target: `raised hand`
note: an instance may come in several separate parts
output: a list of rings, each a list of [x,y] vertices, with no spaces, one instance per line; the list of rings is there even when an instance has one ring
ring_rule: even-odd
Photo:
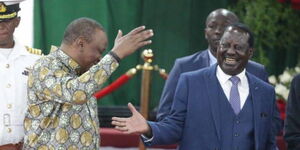
[[[115,129],[116,129],[124,133],[131,134],[131,133],[144,134],[150,134],[151,130],[145,119],[134,107],[131,103],[128,103],[128,107],[132,113],[132,116],[128,118],[113,117],[112,120],[112,125],[115,125]]]
[[[123,34],[121,30],[119,30],[117,36],[115,40],[114,46],[112,50],[114,52],[118,55],[121,59],[131,54],[137,50],[137,49],[149,44],[153,43],[152,42],[152,41],[148,39],[154,35],[154,34],[152,29],[145,30],[145,26],[141,26],[134,29],[130,32],[127,34],[123,36]]]

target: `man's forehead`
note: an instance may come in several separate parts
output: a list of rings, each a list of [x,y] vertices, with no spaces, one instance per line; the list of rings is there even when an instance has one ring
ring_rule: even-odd
[[[232,28],[234,27],[230,26],[225,30],[224,34],[227,33],[233,33],[237,34],[246,35],[248,38],[249,36],[250,35],[246,32],[242,30],[237,28]]]
[[[248,42],[249,34],[243,31],[241,31],[237,29],[232,29],[234,30],[228,30],[224,32],[223,36],[222,36],[220,41],[222,42],[220,43],[227,42],[231,42],[229,41],[233,42],[234,41],[242,45],[244,44],[248,44]]]
[[[230,19],[225,17],[223,18],[225,19],[219,19],[218,17],[214,17],[209,19],[208,18],[207,24],[212,23],[226,23],[227,24],[231,23]]]
[[[221,21],[225,23],[230,23],[232,22],[232,18],[231,15],[227,15],[229,14],[229,12],[224,10],[224,13],[220,13],[214,12],[207,18],[207,23]]]

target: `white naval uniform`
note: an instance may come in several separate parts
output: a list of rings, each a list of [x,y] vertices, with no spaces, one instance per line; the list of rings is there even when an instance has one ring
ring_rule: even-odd
[[[22,45],[15,40],[15,45],[8,57],[8,58],[0,54],[0,145],[8,144],[13,143],[17,143],[23,140],[24,134],[24,130],[23,123],[26,109],[27,105],[27,88],[28,68],[32,67],[34,63],[40,56],[28,52],[24,45]]]

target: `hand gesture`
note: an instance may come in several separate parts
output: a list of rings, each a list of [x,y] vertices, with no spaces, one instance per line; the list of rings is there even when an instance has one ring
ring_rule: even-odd
[[[112,51],[116,53],[120,59],[121,59],[131,54],[137,50],[138,49],[144,46],[152,43],[152,41],[148,39],[154,35],[152,29],[145,30],[145,26],[141,26],[134,29],[130,32],[127,34],[123,36],[123,34],[121,30],[119,30],[117,36],[115,40],[114,46],[112,50]]]
[[[115,128],[120,131],[124,133],[128,133],[129,134],[133,133],[144,134],[150,132],[151,132],[150,128],[145,119],[134,107],[131,103],[128,103],[128,107],[132,113],[132,116],[128,118],[124,118],[114,117],[112,119],[112,125],[115,125]]]

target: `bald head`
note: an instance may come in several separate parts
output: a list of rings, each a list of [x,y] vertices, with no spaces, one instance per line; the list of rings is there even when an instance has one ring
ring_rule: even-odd
[[[212,55],[216,56],[217,48],[219,45],[220,40],[222,35],[223,34],[226,27],[231,24],[236,23],[239,21],[238,17],[232,12],[226,9],[219,9],[215,10],[209,14],[206,20],[205,35],[206,40],[207,38],[208,44],[208,48],[212,54]]]
[[[217,9],[211,12],[208,16],[206,20],[206,26],[208,22],[208,21],[214,18],[216,18],[216,16],[225,16],[223,17],[227,18],[228,21],[232,23],[236,23],[239,22],[239,18],[232,12],[226,9],[222,8],[218,9]]]

